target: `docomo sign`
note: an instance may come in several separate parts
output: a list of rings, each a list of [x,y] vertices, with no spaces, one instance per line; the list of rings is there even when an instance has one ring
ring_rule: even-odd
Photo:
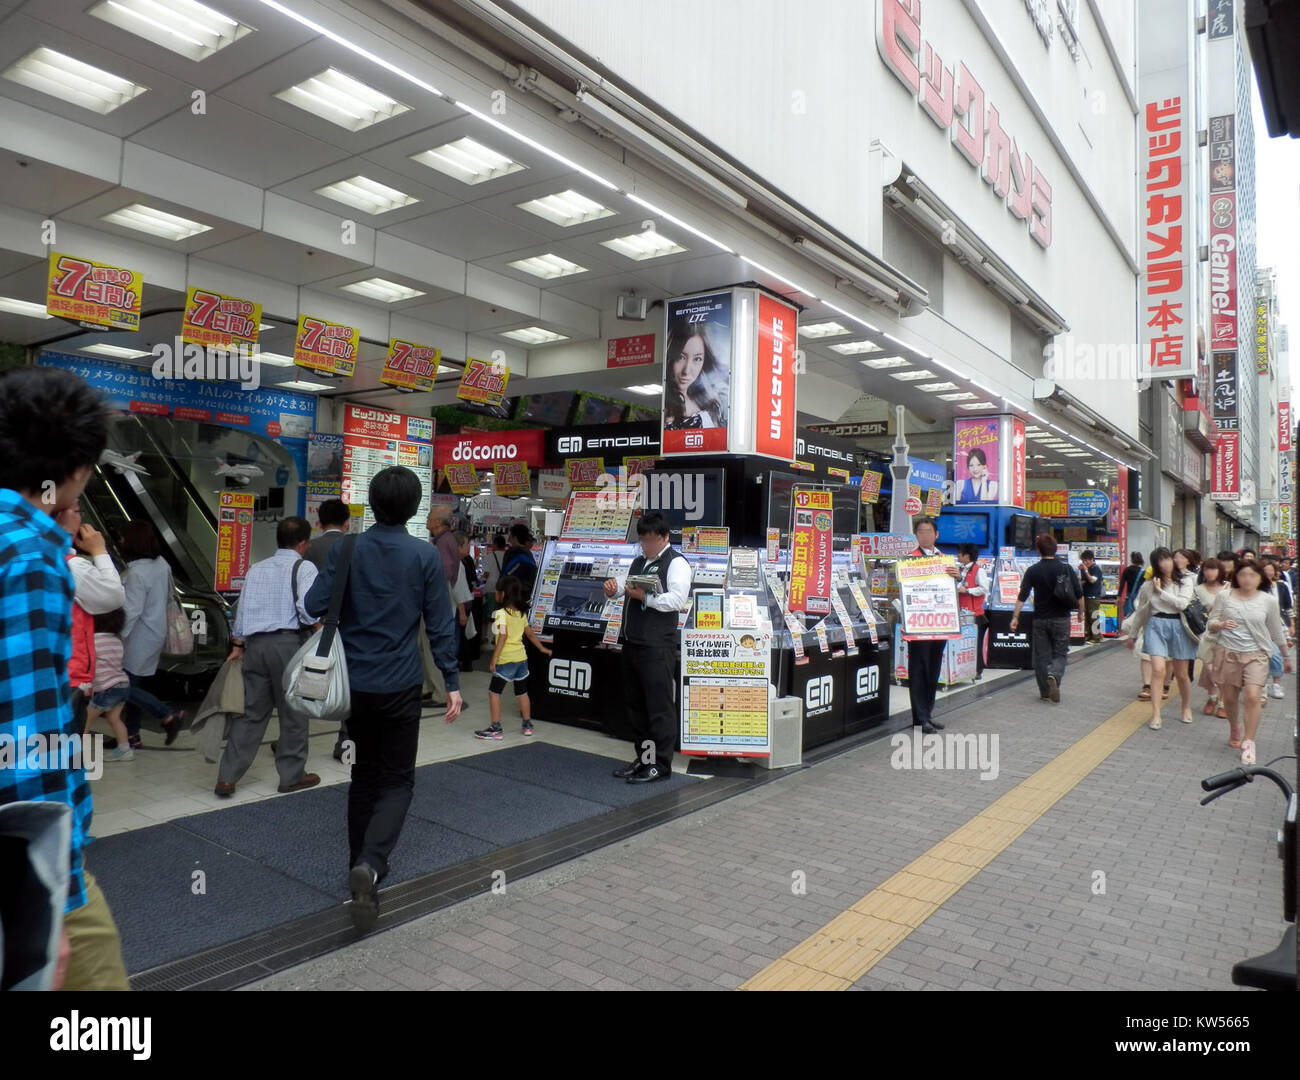
[[[546,465],[544,431],[540,429],[498,432],[476,431],[450,435],[439,435],[434,440],[435,464],[521,461],[540,469]]]
[[[984,180],[1014,216],[1029,222],[1030,235],[1044,248],[1050,247],[1052,235],[1051,212],[1052,188],[1029,154],[1021,154],[1017,141],[1001,127],[999,110],[985,98],[985,91],[963,62],[948,68],[930,43],[921,43],[921,0],[880,0],[877,47],[886,65],[912,93],[930,119],[948,134],[953,145],[972,166],[980,170]]]

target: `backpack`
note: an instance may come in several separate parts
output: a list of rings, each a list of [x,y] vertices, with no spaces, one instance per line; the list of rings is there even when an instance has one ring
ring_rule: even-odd
[[[1072,569],[1067,564],[1056,578],[1053,584],[1052,596],[1061,605],[1068,608],[1076,607],[1082,595],[1076,578]]]

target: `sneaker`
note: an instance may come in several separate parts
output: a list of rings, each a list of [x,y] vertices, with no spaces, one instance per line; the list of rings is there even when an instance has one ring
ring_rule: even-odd
[[[107,752],[105,759],[110,762],[115,762],[132,761],[135,755],[133,749],[129,748],[125,748],[115,747]]]
[[[532,736],[534,733],[534,729],[531,720],[524,720],[523,723],[522,732],[524,736]]]
[[[1253,740],[1245,739],[1241,745],[1241,763],[1244,765],[1252,765],[1256,763],[1256,755],[1255,744]]]
[[[1048,695],[1051,701],[1058,704],[1060,700],[1060,692],[1058,679],[1054,676],[1048,675],[1046,680],[1048,689]]]
[[[474,734],[477,738],[484,740],[500,740],[504,738],[504,733],[500,723],[492,725],[485,729],[475,731]]]
[[[1282,686],[1278,683],[1273,683],[1269,691],[1271,697],[1275,699],[1283,699],[1285,695]]]

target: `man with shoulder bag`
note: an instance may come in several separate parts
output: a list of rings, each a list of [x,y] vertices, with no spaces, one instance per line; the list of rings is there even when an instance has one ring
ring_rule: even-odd
[[[316,567],[304,557],[311,538],[311,527],[303,517],[287,517],[277,525],[277,553],[249,568],[237,608],[229,660],[242,660],[245,712],[232,721],[214,792],[218,797],[229,798],[258,753],[272,708],[279,714],[280,734],[276,744],[276,766],[280,782],[277,790],[282,793],[310,788],[320,783],[319,775],[305,771],[308,754],[308,719],[287,705],[283,685],[284,672],[310,631],[314,622],[305,605],[306,596],[318,577]]]

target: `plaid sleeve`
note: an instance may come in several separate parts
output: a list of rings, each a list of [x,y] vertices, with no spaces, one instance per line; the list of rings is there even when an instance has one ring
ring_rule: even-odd
[[[65,566],[54,566],[39,556],[19,555],[0,570],[0,752],[11,757],[0,770],[0,804],[22,801],[53,801],[66,803],[73,811],[69,911],[85,904],[82,851],[88,839],[92,808],[90,790],[82,768],[69,768],[66,755],[57,752],[62,736],[75,735],[67,675],[71,649],[72,576]],[[56,751],[47,761],[44,752],[49,748]]]

